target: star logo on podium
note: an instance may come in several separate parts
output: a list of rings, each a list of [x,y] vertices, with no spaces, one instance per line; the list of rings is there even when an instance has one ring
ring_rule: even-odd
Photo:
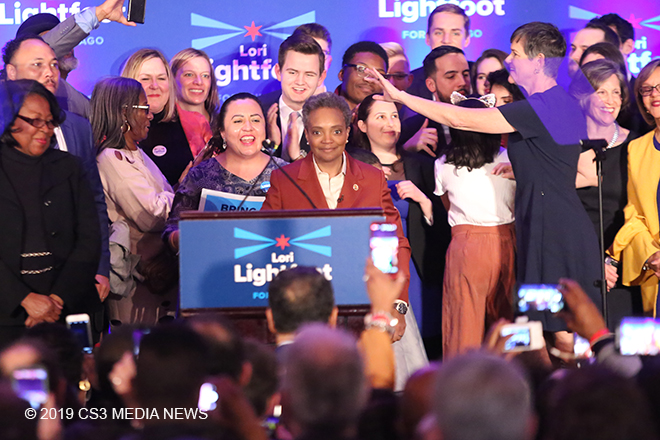
[[[285,247],[290,247],[289,241],[291,237],[285,237],[283,233],[280,237],[276,237],[275,241],[278,243],[274,246],[276,247],[280,247],[283,251]]]
[[[234,238],[259,242],[261,244],[254,244],[247,246],[237,247],[233,250],[235,259],[243,257],[272,246],[278,247],[283,250],[287,247],[294,246],[328,257],[332,257],[332,250],[331,246],[306,242],[306,241],[329,237],[331,236],[331,226],[326,226],[321,228],[307,233],[301,236],[294,238],[288,237],[281,233],[279,237],[272,238],[261,235],[239,228],[234,228]]]

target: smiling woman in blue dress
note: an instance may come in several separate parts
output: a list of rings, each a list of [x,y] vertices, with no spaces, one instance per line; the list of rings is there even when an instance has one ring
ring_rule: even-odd
[[[490,109],[468,109],[422,99],[397,90],[377,73],[387,99],[400,102],[428,118],[457,129],[496,134],[510,133],[508,151],[517,181],[515,207],[516,230],[518,251],[517,260],[517,283],[557,283],[561,277],[576,279],[597,305],[601,304],[600,293],[593,283],[600,278],[598,241],[590,221],[577,195],[575,184],[578,160],[581,150],[579,140],[587,138],[585,118],[577,102],[558,85],[556,79],[559,67],[566,53],[566,41],[553,24],[534,22],[520,26],[511,36],[511,53],[506,60],[513,80],[528,93],[529,99]],[[566,329],[564,322],[548,314],[530,315],[530,319],[541,320],[546,331],[557,332]],[[564,336],[562,347],[567,351],[572,351],[570,338]]]

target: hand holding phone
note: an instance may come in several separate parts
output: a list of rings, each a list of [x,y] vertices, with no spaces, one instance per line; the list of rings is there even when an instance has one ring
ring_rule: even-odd
[[[566,323],[569,329],[588,340],[600,330],[607,328],[607,326],[600,311],[583,290],[577,282],[569,279],[560,279],[559,288],[563,295],[566,306],[559,315]]]

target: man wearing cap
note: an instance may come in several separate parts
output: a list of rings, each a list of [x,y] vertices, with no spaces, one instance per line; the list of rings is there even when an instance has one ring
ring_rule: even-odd
[[[73,53],[73,49],[88,36],[91,31],[99,27],[101,21],[106,19],[131,26],[136,25],[127,21],[122,12],[123,0],[106,0],[100,6],[88,8],[78,13],[72,15],[62,22],[54,14],[44,13],[33,15],[23,22],[17,31],[16,38],[33,35],[42,37],[44,41],[53,49],[60,65],[61,76],[58,88],[54,93],[62,109],[89,119],[89,99],[78,91],[65,80],[69,72],[77,67],[77,60]],[[62,68],[67,64],[69,68]]]

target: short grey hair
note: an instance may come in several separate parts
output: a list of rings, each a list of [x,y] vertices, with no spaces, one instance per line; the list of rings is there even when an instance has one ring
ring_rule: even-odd
[[[306,430],[341,431],[355,425],[368,397],[368,388],[361,358],[354,338],[347,333],[321,324],[310,324],[303,327],[293,343],[285,350],[284,363],[283,391],[287,394],[293,419]]]
[[[309,115],[310,115],[312,111],[322,108],[333,108],[339,110],[343,115],[346,127],[350,127],[352,115],[351,111],[345,99],[331,92],[326,92],[310,97],[305,103],[302,110],[302,117],[305,128],[308,128]]]
[[[500,358],[482,353],[473,353],[455,358],[441,366],[437,379],[433,407],[435,417],[444,440],[523,440],[529,437],[529,421],[532,414],[532,401],[530,387],[523,373],[516,367]]]

